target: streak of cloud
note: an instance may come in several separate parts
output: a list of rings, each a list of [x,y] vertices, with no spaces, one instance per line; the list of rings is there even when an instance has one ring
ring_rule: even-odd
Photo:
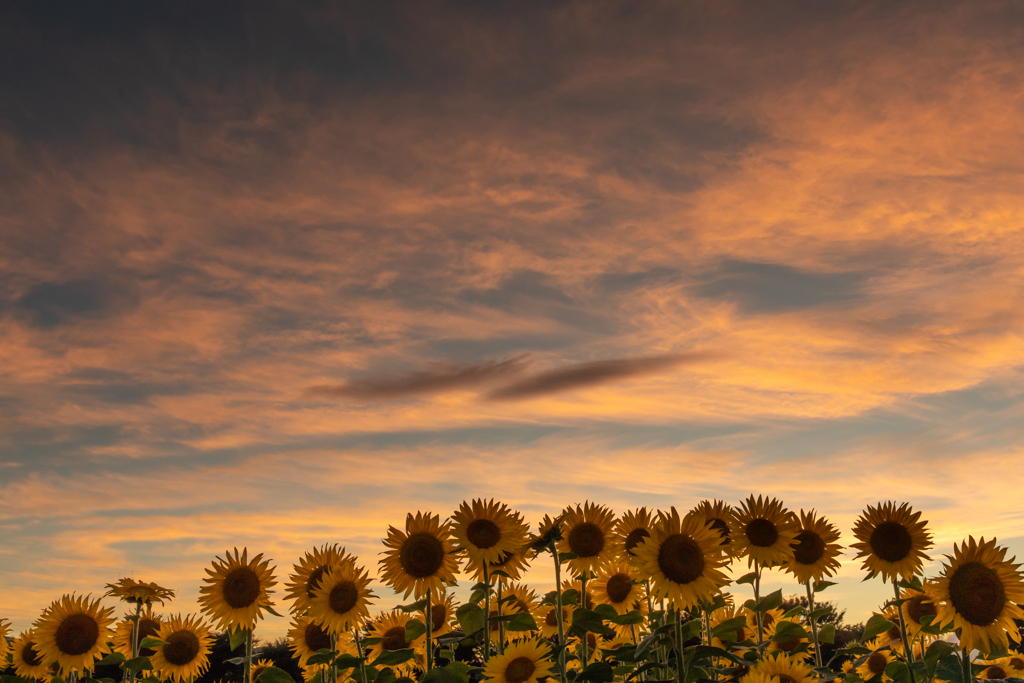
[[[612,359],[580,363],[539,373],[490,392],[488,398],[495,400],[518,400],[553,394],[629,378],[635,376],[652,374],[683,364],[715,359],[722,356],[709,352],[694,352],[685,354],[671,354],[645,357]]]
[[[341,398],[359,400],[384,400],[431,394],[454,390],[474,388],[501,378],[522,372],[528,363],[526,354],[499,361],[486,361],[474,364],[462,365],[437,363],[430,369],[389,376],[381,375],[352,380],[340,385],[320,385],[311,387],[304,392],[307,397],[328,398]]]

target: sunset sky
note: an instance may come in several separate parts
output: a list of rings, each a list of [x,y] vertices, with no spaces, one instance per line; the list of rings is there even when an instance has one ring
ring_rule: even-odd
[[[170,611],[194,611],[204,566],[235,545],[273,558],[281,585],[304,550],[338,541],[375,572],[386,529],[417,509],[450,515],[464,498],[497,497],[536,522],[566,505],[596,500],[615,509],[689,507],[710,496],[736,502],[752,492],[780,497],[791,510],[816,508],[842,529],[844,545],[863,506],[892,498],[922,509],[937,542],[929,572],[966,535],[992,537],[1024,556],[1024,6],[1009,2],[561,2],[295,3],[2,3],[0,11],[0,612],[19,632],[62,592],[92,592],[125,575],[177,589]],[[826,593],[859,622],[892,593],[845,553],[839,584]],[[256,632],[267,639],[285,634],[288,620],[270,616]],[[554,587],[546,562],[526,579],[541,593]],[[797,583],[774,573],[768,585],[795,594]],[[402,602],[378,583],[381,609]]]

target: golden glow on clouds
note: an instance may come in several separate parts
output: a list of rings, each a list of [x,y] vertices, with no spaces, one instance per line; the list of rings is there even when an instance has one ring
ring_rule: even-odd
[[[247,544],[286,569],[308,546],[338,540],[374,568],[382,533],[413,507],[447,514],[465,497],[494,496],[524,510],[530,522],[589,496],[620,510],[637,505],[686,507],[707,495],[736,500],[753,490],[782,497],[791,508],[816,507],[846,532],[864,504],[894,497],[925,511],[941,548],[967,535],[1015,536],[1022,520],[1006,491],[1020,488],[1021,385],[1024,352],[1024,215],[1020,48],[998,19],[967,7],[797,26],[764,32],[725,10],[706,19],[706,34],[678,36],[691,21],[660,7],[617,29],[615,46],[597,40],[612,9],[603,5],[553,10],[539,27],[421,16],[423,31],[448,32],[435,50],[467,69],[432,91],[388,82],[378,87],[331,83],[308,102],[268,80],[186,84],[192,108],[155,94],[147,117],[175,122],[171,150],[89,130],[74,145],[42,142],[0,127],[4,178],[0,257],[0,465],[1,581],[11,588],[10,618],[23,629],[59,591],[94,591],[127,572],[177,588],[181,610],[195,599],[202,567],[228,546]],[[590,362],[693,352],[715,354],[703,360],[523,400],[488,400],[497,382],[374,402],[310,397],[308,388],[419,371],[439,362],[466,366],[528,354],[520,378]],[[841,571],[853,619],[873,607],[849,558]],[[422,46],[413,40],[408,55],[412,70]]]

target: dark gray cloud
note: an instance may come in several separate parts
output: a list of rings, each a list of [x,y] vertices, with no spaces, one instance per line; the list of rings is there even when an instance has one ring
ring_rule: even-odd
[[[380,375],[352,380],[340,385],[325,385],[310,387],[305,393],[307,397],[328,398],[342,398],[358,400],[383,400],[438,393],[449,390],[473,388],[521,372],[527,363],[526,355],[499,361],[488,361],[469,365],[437,364],[429,370],[421,370],[398,375]]]
[[[709,279],[693,288],[694,293],[705,298],[734,300],[745,312],[758,313],[772,313],[797,310],[819,305],[856,300],[862,296],[862,288],[869,275],[863,272],[816,273],[777,263],[762,263],[738,260],[727,260],[722,262]]]
[[[673,354],[645,357],[612,359],[580,363],[539,373],[491,392],[488,397],[495,400],[516,400],[557,393],[592,386],[639,375],[656,373],[682,364],[709,360],[720,356],[707,352],[694,352],[683,354]]]
[[[32,287],[16,301],[15,308],[26,314],[33,325],[44,328],[53,327],[83,318],[100,317],[137,302],[137,298],[131,287],[98,279],[88,279],[61,283],[51,282],[42,282]]]

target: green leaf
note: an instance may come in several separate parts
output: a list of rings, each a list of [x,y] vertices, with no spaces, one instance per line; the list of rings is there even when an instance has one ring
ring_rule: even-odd
[[[702,621],[699,617],[688,621],[681,625],[681,638],[684,643],[689,640],[700,635],[702,627]]]
[[[783,614],[783,619],[791,619],[792,617],[804,615],[805,609],[802,605],[797,605]]]
[[[816,621],[822,617],[828,614],[833,610],[829,607],[820,607],[811,612],[808,616],[812,621]]]
[[[392,669],[387,667],[381,669],[374,680],[374,683],[395,683],[396,677]]]
[[[376,666],[394,666],[402,664],[414,657],[414,650],[410,648],[395,650],[384,650],[372,663]]]
[[[587,632],[610,636],[614,636],[614,631],[609,627],[604,625],[602,616],[595,611],[579,608],[572,613],[572,624],[568,631],[568,635],[576,635],[582,638]]]
[[[280,614],[269,605],[264,605],[264,609],[271,614],[278,617],[284,616]],[[284,675],[288,675],[289,679],[294,680],[287,674]]]
[[[770,610],[778,608],[783,602],[782,590],[781,589],[760,598],[755,604],[752,611],[764,613]]]
[[[421,621],[417,619],[412,619],[406,623],[405,629],[406,635],[406,642],[411,643],[426,633],[426,625]]]
[[[776,626],[772,641],[776,643],[782,643],[807,638],[808,634],[804,628],[798,624],[790,621],[779,621]]]
[[[308,683],[323,683],[323,670],[317,672],[314,676]]]
[[[340,670],[344,670],[359,667],[365,660],[365,658],[361,658],[350,654],[339,654],[334,665]]]
[[[261,671],[258,678],[258,683],[296,683],[294,679],[285,671],[275,666],[270,666]]]
[[[818,636],[819,643],[824,644],[834,644],[835,640],[836,630],[834,624],[826,624],[819,629]]]
[[[744,575],[735,581],[736,584],[746,584],[753,585],[755,582],[757,576],[757,572],[751,572]]]
[[[124,664],[124,669],[130,672],[147,671],[153,670],[153,666],[148,657],[142,656],[126,661]]]
[[[531,614],[524,612],[513,615],[505,626],[505,630],[509,632],[537,631],[538,627]]]
[[[874,614],[867,622],[862,636],[861,637],[862,642],[868,642],[878,635],[892,628],[895,624],[887,619],[884,615]]]
[[[406,605],[401,605],[397,607],[404,613],[410,613],[425,610],[427,602],[426,598],[413,603]]]
[[[923,658],[926,666],[929,678],[933,678],[935,674],[936,668],[940,661],[947,659],[955,652],[955,646],[949,642],[938,640],[931,643],[926,650]]]
[[[639,658],[656,640],[669,638],[669,634],[674,631],[674,623],[657,628],[654,632],[649,634],[642,639],[638,645],[635,652],[635,657]]]
[[[502,570],[498,569],[499,570],[492,570],[489,575],[492,577],[501,577],[506,578],[511,580],[513,578],[509,574]]]
[[[568,552],[560,553],[559,556],[560,562],[563,563],[573,560],[578,559],[578,555],[574,553]]]
[[[585,668],[575,679],[576,683],[611,683],[614,679],[614,671],[610,664],[602,661],[596,661]]]
[[[127,660],[121,652],[112,652],[98,662],[98,665],[115,665],[123,663]]]
[[[686,658],[688,662],[692,663],[706,660],[709,661],[713,658],[723,658],[743,666],[748,665],[747,661],[726,650],[721,648],[702,645],[687,648],[687,654]]]
[[[484,602],[485,599],[488,593],[488,591],[481,589],[476,589],[471,592],[470,597],[467,604],[471,603],[474,604]]]
[[[814,583],[813,590],[816,594],[824,591],[829,587],[836,585],[838,585],[834,582],[826,581],[819,581]]]
[[[485,616],[483,610],[477,604],[466,604],[459,607],[456,614],[457,619],[463,631],[467,636],[471,636],[484,629]]]
[[[314,655],[310,656],[306,663],[308,666],[329,664],[334,658],[336,652],[326,648],[318,650]]]
[[[225,660],[224,659],[225,663],[233,665],[240,665],[245,662],[245,658],[243,655],[242,657],[238,657]]]
[[[720,624],[712,629],[712,635],[717,636],[725,640],[735,640],[735,636],[738,631],[747,627],[747,620],[745,616],[738,616],[733,618],[720,623]],[[722,638],[723,635],[730,635],[734,636],[731,638]]]
[[[887,664],[885,668],[885,674],[896,683],[910,683],[911,679],[909,669],[905,663],[901,661],[894,661]]]
[[[229,647],[232,652],[245,642],[246,638],[246,630],[242,629],[237,629],[229,631]],[[146,647],[145,641],[149,639],[143,639],[142,647]]]
[[[577,605],[579,601],[579,591],[575,589],[571,589],[562,592],[562,599],[563,605]]]
[[[639,610],[633,610],[622,615],[617,614],[609,620],[616,625],[635,625],[644,623],[643,616]]]
[[[143,638],[140,644],[140,648],[156,649],[164,646],[168,644],[164,641],[151,637]]]
[[[595,607],[593,611],[599,614],[605,619],[609,620],[615,618],[618,614],[614,608],[610,605],[604,604],[600,604]]]

